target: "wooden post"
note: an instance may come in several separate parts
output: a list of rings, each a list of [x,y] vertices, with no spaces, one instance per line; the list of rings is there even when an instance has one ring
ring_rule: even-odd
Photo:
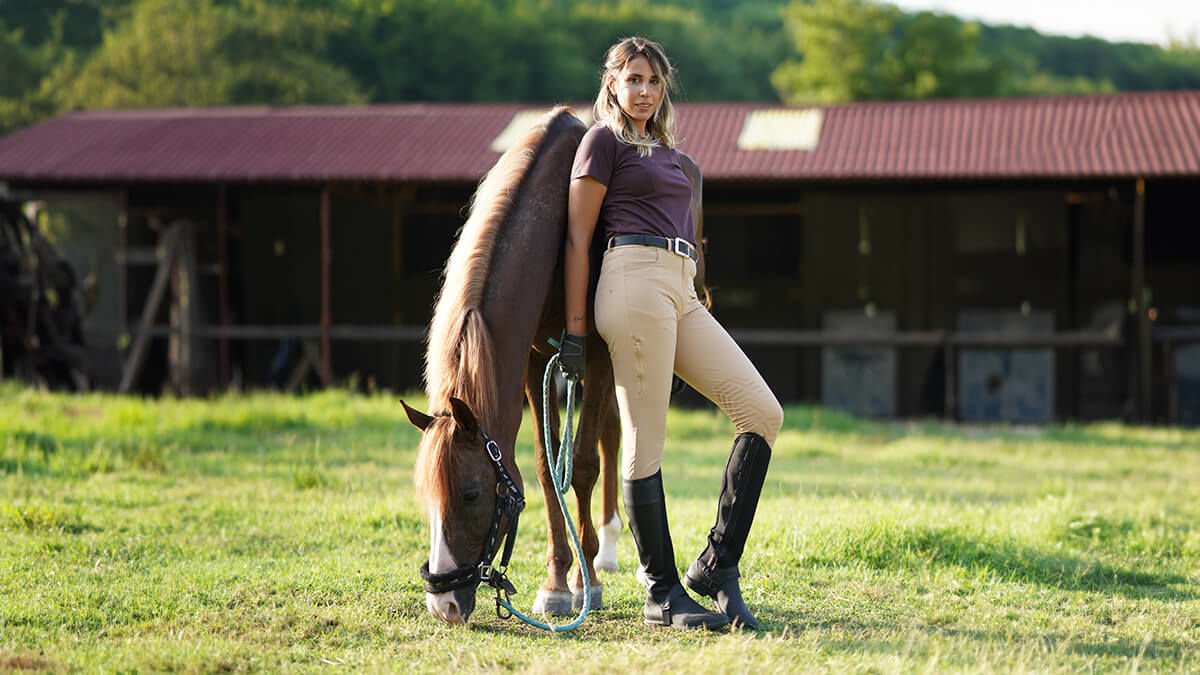
[[[405,319],[402,304],[404,280],[404,208],[407,200],[397,193],[392,200],[392,275],[390,293],[393,325],[402,325]],[[392,344],[390,351],[390,362],[388,366],[388,378],[394,382],[400,381],[400,365],[402,358],[403,346],[397,342]]]
[[[228,244],[228,219],[227,188],[225,184],[218,184],[217,189],[216,222],[218,257],[218,286],[219,324],[223,329],[231,325],[231,311],[229,299],[230,278]],[[225,388],[229,386],[231,379],[230,351],[228,338],[223,336],[218,340],[219,360],[219,386]]]
[[[171,323],[172,333],[168,340],[171,375],[177,395],[190,396],[194,393],[196,364],[194,327],[196,323],[199,298],[197,293],[198,283],[195,242],[195,226],[190,221],[176,221],[170,228],[180,230],[172,272],[174,297],[171,307]]]
[[[120,194],[120,212],[118,217],[119,237],[118,247],[119,271],[118,290],[119,304],[119,319],[122,331],[127,331],[129,327],[128,306],[128,269],[126,261],[128,252],[129,189],[123,189]]]
[[[1135,360],[1137,371],[1136,402],[1137,419],[1141,422],[1149,422],[1151,417],[1151,365],[1150,324],[1148,313],[1145,261],[1145,181],[1140,176],[1136,182],[1136,189],[1133,219],[1133,236],[1132,249],[1133,253],[1132,278],[1133,303],[1135,314],[1137,356]]]
[[[329,185],[324,185],[321,192],[321,297],[322,303],[321,326],[322,354],[322,386],[329,387],[332,383],[331,352],[331,327],[332,323],[331,308],[331,265],[332,261],[331,240],[330,205],[331,194]]]
[[[1167,400],[1167,423],[1173,425],[1179,424],[1179,412],[1178,405],[1179,395],[1174,358],[1174,351],[1172,342],[1168,340],[1162,343],[1162,349]]]
[[[943,345],[944,383],[944,405],[943,416],[945,420],[953,422],[956,418],[956,410],[957,404],[955,351],[948,337]]]
[[[181,230],[181,226],[177,223],[170,226],[163,234],[160,240],[159,255],[159,264],[139,323],[139,327],[124,365],[119,388],[119,393],[128,393],[141,369],[146,349],[150,339],[156,314],[165,294],[177,254]]]

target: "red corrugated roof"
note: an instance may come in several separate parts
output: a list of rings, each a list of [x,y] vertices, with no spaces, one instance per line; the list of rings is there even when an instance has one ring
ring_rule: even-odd
[[[244,181],[341,180],[443,180],[478,179],[498,157],[488,146],[522,105],[458,105],[420,104],[393,106],[272,108],[265,107],[73,112],[20,131],[0,140],[0,179],[67,180],[199,180]]]
[[[816,150],[739,150],[736,144],[746,115],[753,110],[785,108],[751,103],[678,104],[680,148],[694,157],[710,180],[915,180],[1200,176],[1200,91],[1032,98],[865,103],[828,106]],[[355,180],[414,181],[477,180],[497,159],[489,146],[516,112],[532,108],[527,104],[406,104],[358,107],[232,108],[73,112],[0,138],[0,180],[63,181],[195,180],[204,181],[292,181]]]

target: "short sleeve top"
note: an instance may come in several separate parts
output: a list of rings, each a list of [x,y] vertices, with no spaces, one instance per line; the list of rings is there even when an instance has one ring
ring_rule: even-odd
[[[585,176],[591,177],[608,187],[598,216],[606,238],[621,234],[649,234],[671,238],[680,237],[695,245],[694,228],[691,209],[692,185],[682,168],[678,151],[670,148],[654,147],[649,157],[641,157],[636,146],[620,141],[608,126],[598,123],[585,134],[577,150],[571,174],[572,180]]]

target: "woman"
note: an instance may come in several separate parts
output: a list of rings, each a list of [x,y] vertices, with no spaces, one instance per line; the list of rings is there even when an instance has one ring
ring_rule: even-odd
[[[623,434],[623,471],[626,511],[648,585],[644,616],[646,624],[717,629],[729,623],[755,629],[757,622],[740,597],[738,564],[753,519],[774,442],[783,420],[780,405],[749,359],[698,300],[693,286],[697,255],[691,208],[691,184],[681,168],[673,130],[674,114],[669,95],[674,71],[659,44],[637,37],[622,39],[608,50],[594,112],[596,124],[586,133],[576,154],[569,193],[568,231],[565,255],[566,327],[560,359],[566,377],[578,380],[583,375],[587,318],[588,252],[596,225],[601,224],[607,242],[595,299],[595,324],[611,353]],[[690,597],[680,583],[668,526],[660,467],[664,451],[667,413],[673,372],[720,407],[733,420],[737,433],[723,479],[716,520],[705,549],[687,571],[685,582],[695,593],[715,599],[720,613],[710,612]]]

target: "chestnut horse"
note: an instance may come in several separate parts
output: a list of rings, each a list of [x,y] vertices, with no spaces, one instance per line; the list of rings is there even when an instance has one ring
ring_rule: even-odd
[[[529,401],[534,423],[538,479],[547,505],[546,514],[550,536],[546,579],[537,594],[532,611],[564,616],[583,604],[582,571],[578,568],[569,587],[567,576],[573,560],[565,522],[558,508],[543,443],[542,375],[554,351],[547,339],[558,336],[563,326],[562,251],[566,228],[567,198],[573,156],[586,127],[566,107],[551,110],[499,159],[475,191],[469,216],[450,255],[428,335],[424,382],[432,415],[404,406],[409,420],[423,432],[413,477],[430,520],[431,544],[425,577],[427,606],[432,615],[450,623],[465,623],[473,610],[479,582],[512,589],[502,572],[512,543],[497,568],[492,565],[502,539],[512,540],[525,489],[513,449],[522,416],[522,395]],[[574,445],[572,486],[576,494],[578,527],[592,590],[592,608],[602,607],[602,587],[594,569],[616,570],[615,539],[622,526],[617,514],[619,422],[608,349],[592,327],[589,340],[580,417]],[[591,494],[602,473],[602,532],[599,538],[591,518]],[[693,208],[700,233],[700,176],[694,163],[680,155],[694,185]],[[554,456],[558,456],[558,409],[552,405],[549,415]],[[593,291],[603,244],[597,236],[592,265]],[[702,271],[697,276],[697,289],[704,291]]]

